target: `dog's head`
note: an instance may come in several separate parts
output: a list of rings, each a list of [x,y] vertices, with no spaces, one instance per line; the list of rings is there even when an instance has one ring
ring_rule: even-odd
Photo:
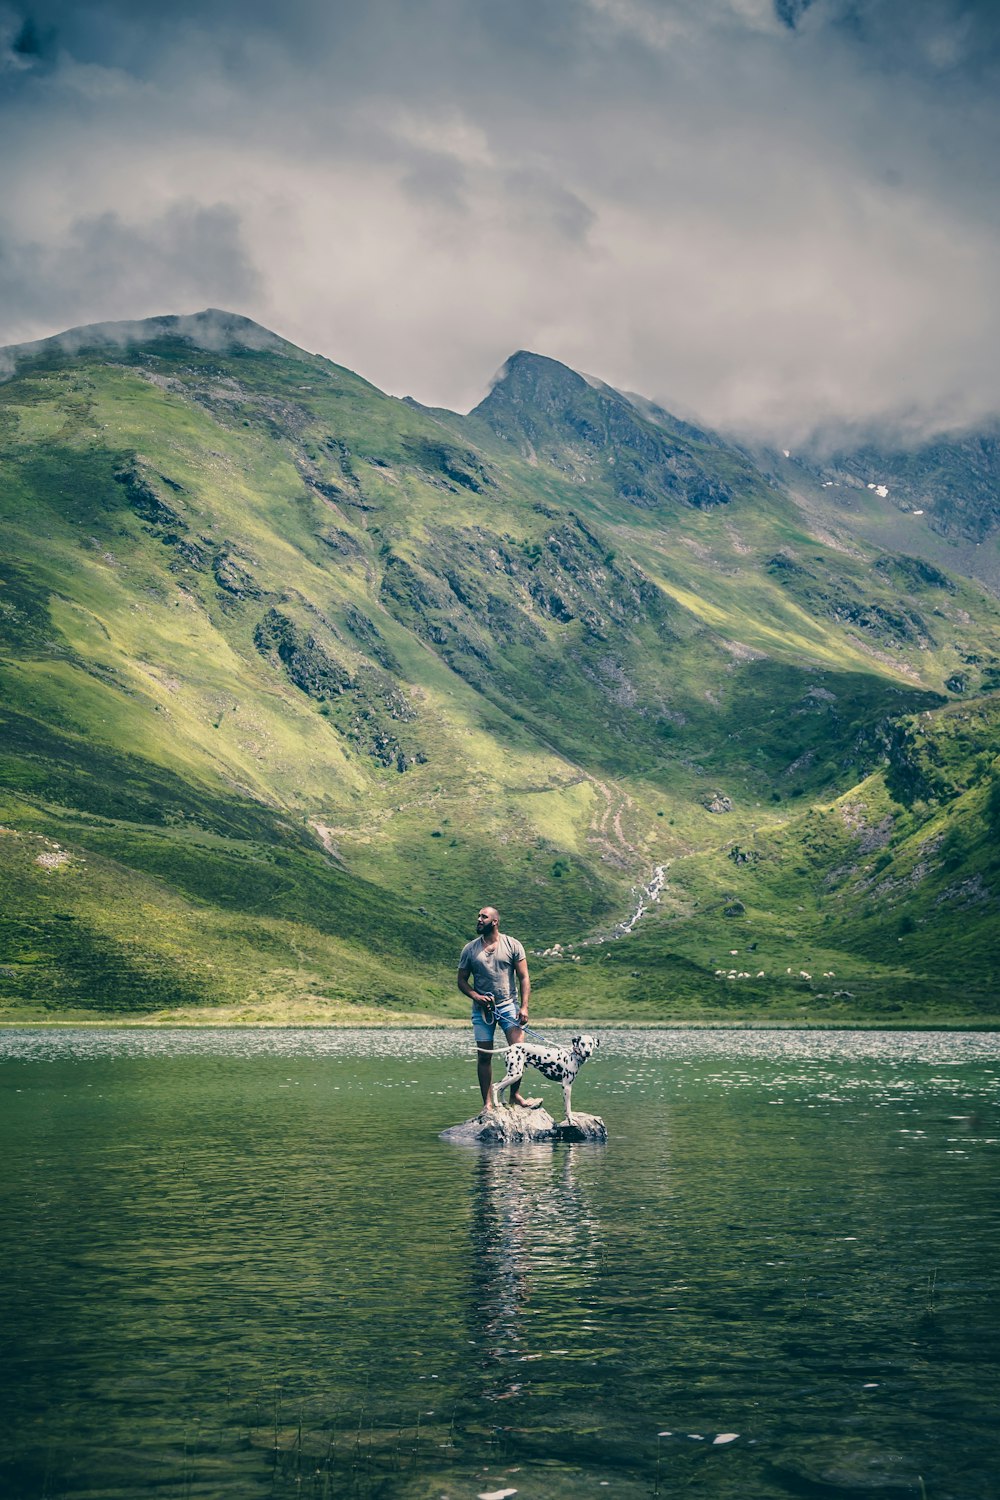
[[[589,1059],[600,1044],[600,1039],[587,1035],[580,1035],[572,1038],[572,1050],[580,1059],[581,1063]]]

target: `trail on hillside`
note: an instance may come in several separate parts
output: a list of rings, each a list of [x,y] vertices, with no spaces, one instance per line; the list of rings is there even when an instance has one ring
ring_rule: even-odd
[[[585,778],[599,794],[601,799],[590,820],[587,842],[599,846],[601,859],[619,869],[634,868],[642,852],[628,838],[622,826],[622,819],[635,809],[635,803],[628,794],[620,789],[612,790],[605,782],[583,771]],[[647,882],[633,887],[634,905],[627,916],[615,923],[610,930],[580,939],[576,944],[556,945],[543,951],[541,956],[558,957],[569,954],[574,947],[595,946],[627,936],[653,905],[658,904],[666,884],[666,863],[653,866],[652,874]]]
[[[640,851],[627,838],[622,827],[622,817],[634,808],[633,798],[619,789],[614,794],[605,783],[593,777],[588,777],[601,796],[604,803],[591,819],[588,841],[598,844],[602,848],[601,858],[621,868],[626,868],[640,857]],[[652,905],[658,903],[665,885],[666,864],[655,865],[649,882],[634,889],[636,904],[628,917],[615,924],[610,937],[614,939],[627,935]],[[600,943],[610,940],[607,935],[584,940],[588,943]]]
[[[590,782],[600,794],[603,803],[592,815],[587,841],[598,845],[601,851],[601,858],[619,868],[627,868],[631,860],[638,856],[638,850],[625,836],[622,826],[622,815],[635,805],[627,793],[619,791],[614,794],[605,783],[592,776],[587,776]]]

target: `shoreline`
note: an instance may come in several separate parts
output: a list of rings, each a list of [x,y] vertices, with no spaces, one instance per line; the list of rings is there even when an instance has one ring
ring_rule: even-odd
[[[540,1017],[536,1030],[548,1028],[561,1031],[714,1031],[737,1032],[757,1031],[804,1032],[843,1031],[887,1032],[1000,1032],[1000,1019],[987,1021],[970,1018],[897,1020],[882,1022],[859,1020],[722,1021],[682,1019],[672,1020],[628,1021],[609,1019],[564,1019]],[[0,1019],[0,1031],[27,1030],[68,1030],[301,1031],[378,1031],[393,1032],[446,1030],[460,1032],[467,1030],[469,1022],[445,1017],[435,1021],[379,1021],[362,1018],[330,1020],[186,1020],[173,1018],[125,1019],[103,1017],[99,1019]]]

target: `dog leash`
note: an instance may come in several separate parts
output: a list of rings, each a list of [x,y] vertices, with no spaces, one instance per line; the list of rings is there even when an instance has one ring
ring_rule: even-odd
[[[559,1046],[526,1022],[519,1025],[520,1029],[537,1037],[548,1045]],[[495,1024],[498,1019],[496,1011],[496,1005],[493,1001],[488,1009],[484,1008],[482,1013],[488,1025],[491,1021]],[[493,1049],[498,1052],[509,1050],[508,1048]]]

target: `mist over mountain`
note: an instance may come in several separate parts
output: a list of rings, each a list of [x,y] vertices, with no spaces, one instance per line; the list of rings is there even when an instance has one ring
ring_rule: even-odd
[[[512,354],[484,399],[467,416],[400,400],[236,314],[209,312],[89,327],[4,351],[0,403],[0,492],[7,543],[0,568],[3,944],[0,991],[8,1016],[159,1013],[307,1019],[458,1014],[451,973],[474,907],[489,898],[533,952],[541,1010],[589,1017],[871,1020],[990,1016],[995,1003],[1000,615],[984,556],[996,554],[995,440],[984,434],[902,455],[873,448],[822,457],[753,451],[538,353]],[[638,900],[658,869],[667,877],[659,900]],[[640,903],[650,910],[622,937]]]
[[[162,339],[185,342],[203,353],[211,352],[226,353],[236,350],[278,350],[292,348],[281,339],[249,318],[217,309],[211,308],[189,315],[172,315],[135,320],[122,320],[92,324],[66,330],[50,337],[0,350],[0,370],[6,376],[14,375],[20,364],[61,354],[72,356],[152,344]]]
[[[910,426],[922,439],[980,426],[1000,411],[996,202],[1000,139],[996,104],[1000,36],[995,5],[973,0],[548,0],[544,10],[435,0],[422,9],[394,0],[360,8],[305,0],[280,8],[208,0],[163,11],[127,0],[10,0],[0,13],[0,343],[17,343],[77,324],[196,306],[238,307],[291,340],[363,371],[383,388],[463,411],[482,397],[486,375],[516,348],[536,349],[708,427],[796,451],[818,427]]]

